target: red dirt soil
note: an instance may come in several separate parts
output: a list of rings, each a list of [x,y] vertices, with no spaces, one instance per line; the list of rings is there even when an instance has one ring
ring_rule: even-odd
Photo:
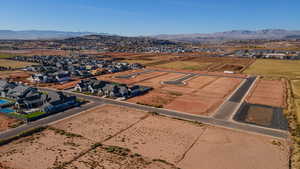
[[[247,102],[254,104],[259,104],[271,106],[280,107],[285,107],[286,105],[286,86],[285,81],[281,80],[259,80],[255,85],[249,94],[246,99]]]
[[[160,76],[156,78],[151,78],[153,79],[146,80],[142,82],[138,83],[139,85],[150,86],[154,88],[159,88],[163,86],[162,82],[166,81],[175,80],[184,76],[184,74],[176,73],[167,73],[167,74]]]
[[[110,74],[97,77],[97,79],[102,80],[111,81],[119,83],[124,83],[129,85],[144,81],[149,79],[161,76],[166,74],[168,73],[160,72],[149,72],[151,73],[146,73],[138,75],[132,78],[127,79],[123,79],[115,78],[113,77],[120,75],[118,74]],[[130,72],[128,73],[123,72],[122,75],[126,75],[130,74]]]

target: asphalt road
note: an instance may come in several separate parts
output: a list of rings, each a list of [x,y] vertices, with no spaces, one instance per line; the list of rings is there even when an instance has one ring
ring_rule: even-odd
[[[183,81],[187,80],[193,77],[198,76],[197,74],[189,74],[185,76],[175,80],[171,81],[167,81],[163,82],[164,84],[175,85],[184,85]]]
[[[288,137],[288,132],[281,130],[277,130],[256,126],[254,125],[241,123],[222,119],[218,119],[213,117],[202,116],[198,116],[170,110],[152,107],[120,101],[103,98],[95,96],[90,96],[72,92],[68,91],[64,91],[65,93],[74,95],[81,98],[85,99],[91,102],[91,103],[84,105],[80,107],[68,110],[48,117],[34,122],[32,122],[14,129],[13,129],[0,133],[0,139],[8,138],[16,135],[21,132],[29,129],[47,125],[53,122],[75,115],[81,112],[96,106],[103,104],[110,104],[129,107],[150,112],[155,112],[161,115],[170,117],[175,118],[198,122],[210,125],[222,127],[237,130],[265,135],[278,138],[282,138],[284,139]],[[43,90],[47,91],[57,91],[52,89],[47,89],[43,88]],[[228,108],[228,110],[224,110],[224,112],[232,111],[232,108]],[[238,93],[242,91],[237,90]]]
[[[155,112],[161,115],[167,116],[169,117],[181,119],[203,123],[205,124],[217,126],[226,128],[239,130],[248,132],[261,134],[279,138],[287,138],[289,134],[286,131],[282,130],[276,130],[262,127],[249,124],[247,124],[231,121],[213,118],[213,117],[202,116],[198,116],[170,110],[158,108],[151,107],[137,104],[130,103],[122,101],[119,101],[108,99],[103,98],[95,96],[89,96],[76,93],[68,92],[66,93],[71,93],[79,97],[85,98],[85,99],[103,103],[129,107],[150,112]]]
[[[0,139],[4,139],[12,137],[30,129],[45,126],[53,122],[69,117],[77,114],[94,107],[102,104],[104,103],[99,102],[96,102],[92,103],[88,103],[79,107],[78,107],[61,112],[47,117],[33,122],[31,122],[16,128],[10,129],[6,131],[0,133]]]

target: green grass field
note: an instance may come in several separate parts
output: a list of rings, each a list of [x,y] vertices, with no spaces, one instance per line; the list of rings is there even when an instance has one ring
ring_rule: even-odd
[[[244,71],[245,74],[251,74],[260,75],[268,77],[275,77],[279,78],[280,77],[284,77],[289,79],[293,79],[300,78],[300,61],[280,60],[262,59],[258,59],[260,60],[256,60],[249,68]]]
[[[0,58],[3,58],[1,59],[6,58],[10,58],[16,56],[14,54],[4,53],[0,53]]]
[[[188,61],[177,61],[168,63],[164,64],[158,65],[156,67],[164,68],[169,69],[173,69],[190,70],[200,70],[204,68],[205,68],[211,64],[212,63],[203,63]]]

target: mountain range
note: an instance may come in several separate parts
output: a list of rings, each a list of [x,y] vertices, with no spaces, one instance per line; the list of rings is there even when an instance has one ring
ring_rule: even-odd
[[[213,33],[207,34],[202,34],[198,33],[194,34],[187,34],[167,35],[168,34],[152,36],[154,37],[154,38],[167,40],[185,42],[213,42],[218,41],[239,40],[245,40],[258,39],[275,40],[279,39],[296,38],[300,38],[300,30],[295,30],[273,29],[264,29],[262,30],[253,31],[247,30],[234,30],[230,31]]]
[[[300,38],[300,30],[295,30],[273,29],[265,29],[261,30],[252,31],[248,30],[234,30],[230,31],[213,33],[203,34],[199,33],[191,34],[166,34],[151,36],[151,38],[155,38],[157,39],[174,41],[179,42],[216,42],[234,40],[241,40],[262,39],[271,40],[293,38]],[[0,40],[6,39],[27,40],[52,39],[63,39],[75,37],[80,37],[88,35],[111,35],[106,33],[84,32],[77,32],[55,31],[28,30],[22,31],[0,30]]]
[[[102,35],[106,33],[83,32],[75,32],[57,31],[38,30],[28,30],[20,31],[4,30],[0,30],[0,39],[7,39],[12,40],[10,39],[19,40],[30,40],[49,39],[63,39],[72,37],[76,37],[89,35],[94,34]]]

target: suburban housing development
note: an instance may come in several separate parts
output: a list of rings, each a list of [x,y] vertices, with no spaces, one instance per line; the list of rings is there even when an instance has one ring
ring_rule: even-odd
[[[57,39],[37,39],[33,40],[5,39],[0,42],[0,168],[32,169],[61,168],[102,168],[193,169],[207,168],[214,169],[298,169],[300,165],[300,133],[300,78],[299,54],[300,50],[300,39],[296,37],[289,37],[257,39],[228,39],[224,37],[213,37],[187,39],[187,35],[181,38],[177,36],[137,37],[126,37],[114,35],[91,35],[68,37]],[[253,36],[260,32],[247,32]]]

